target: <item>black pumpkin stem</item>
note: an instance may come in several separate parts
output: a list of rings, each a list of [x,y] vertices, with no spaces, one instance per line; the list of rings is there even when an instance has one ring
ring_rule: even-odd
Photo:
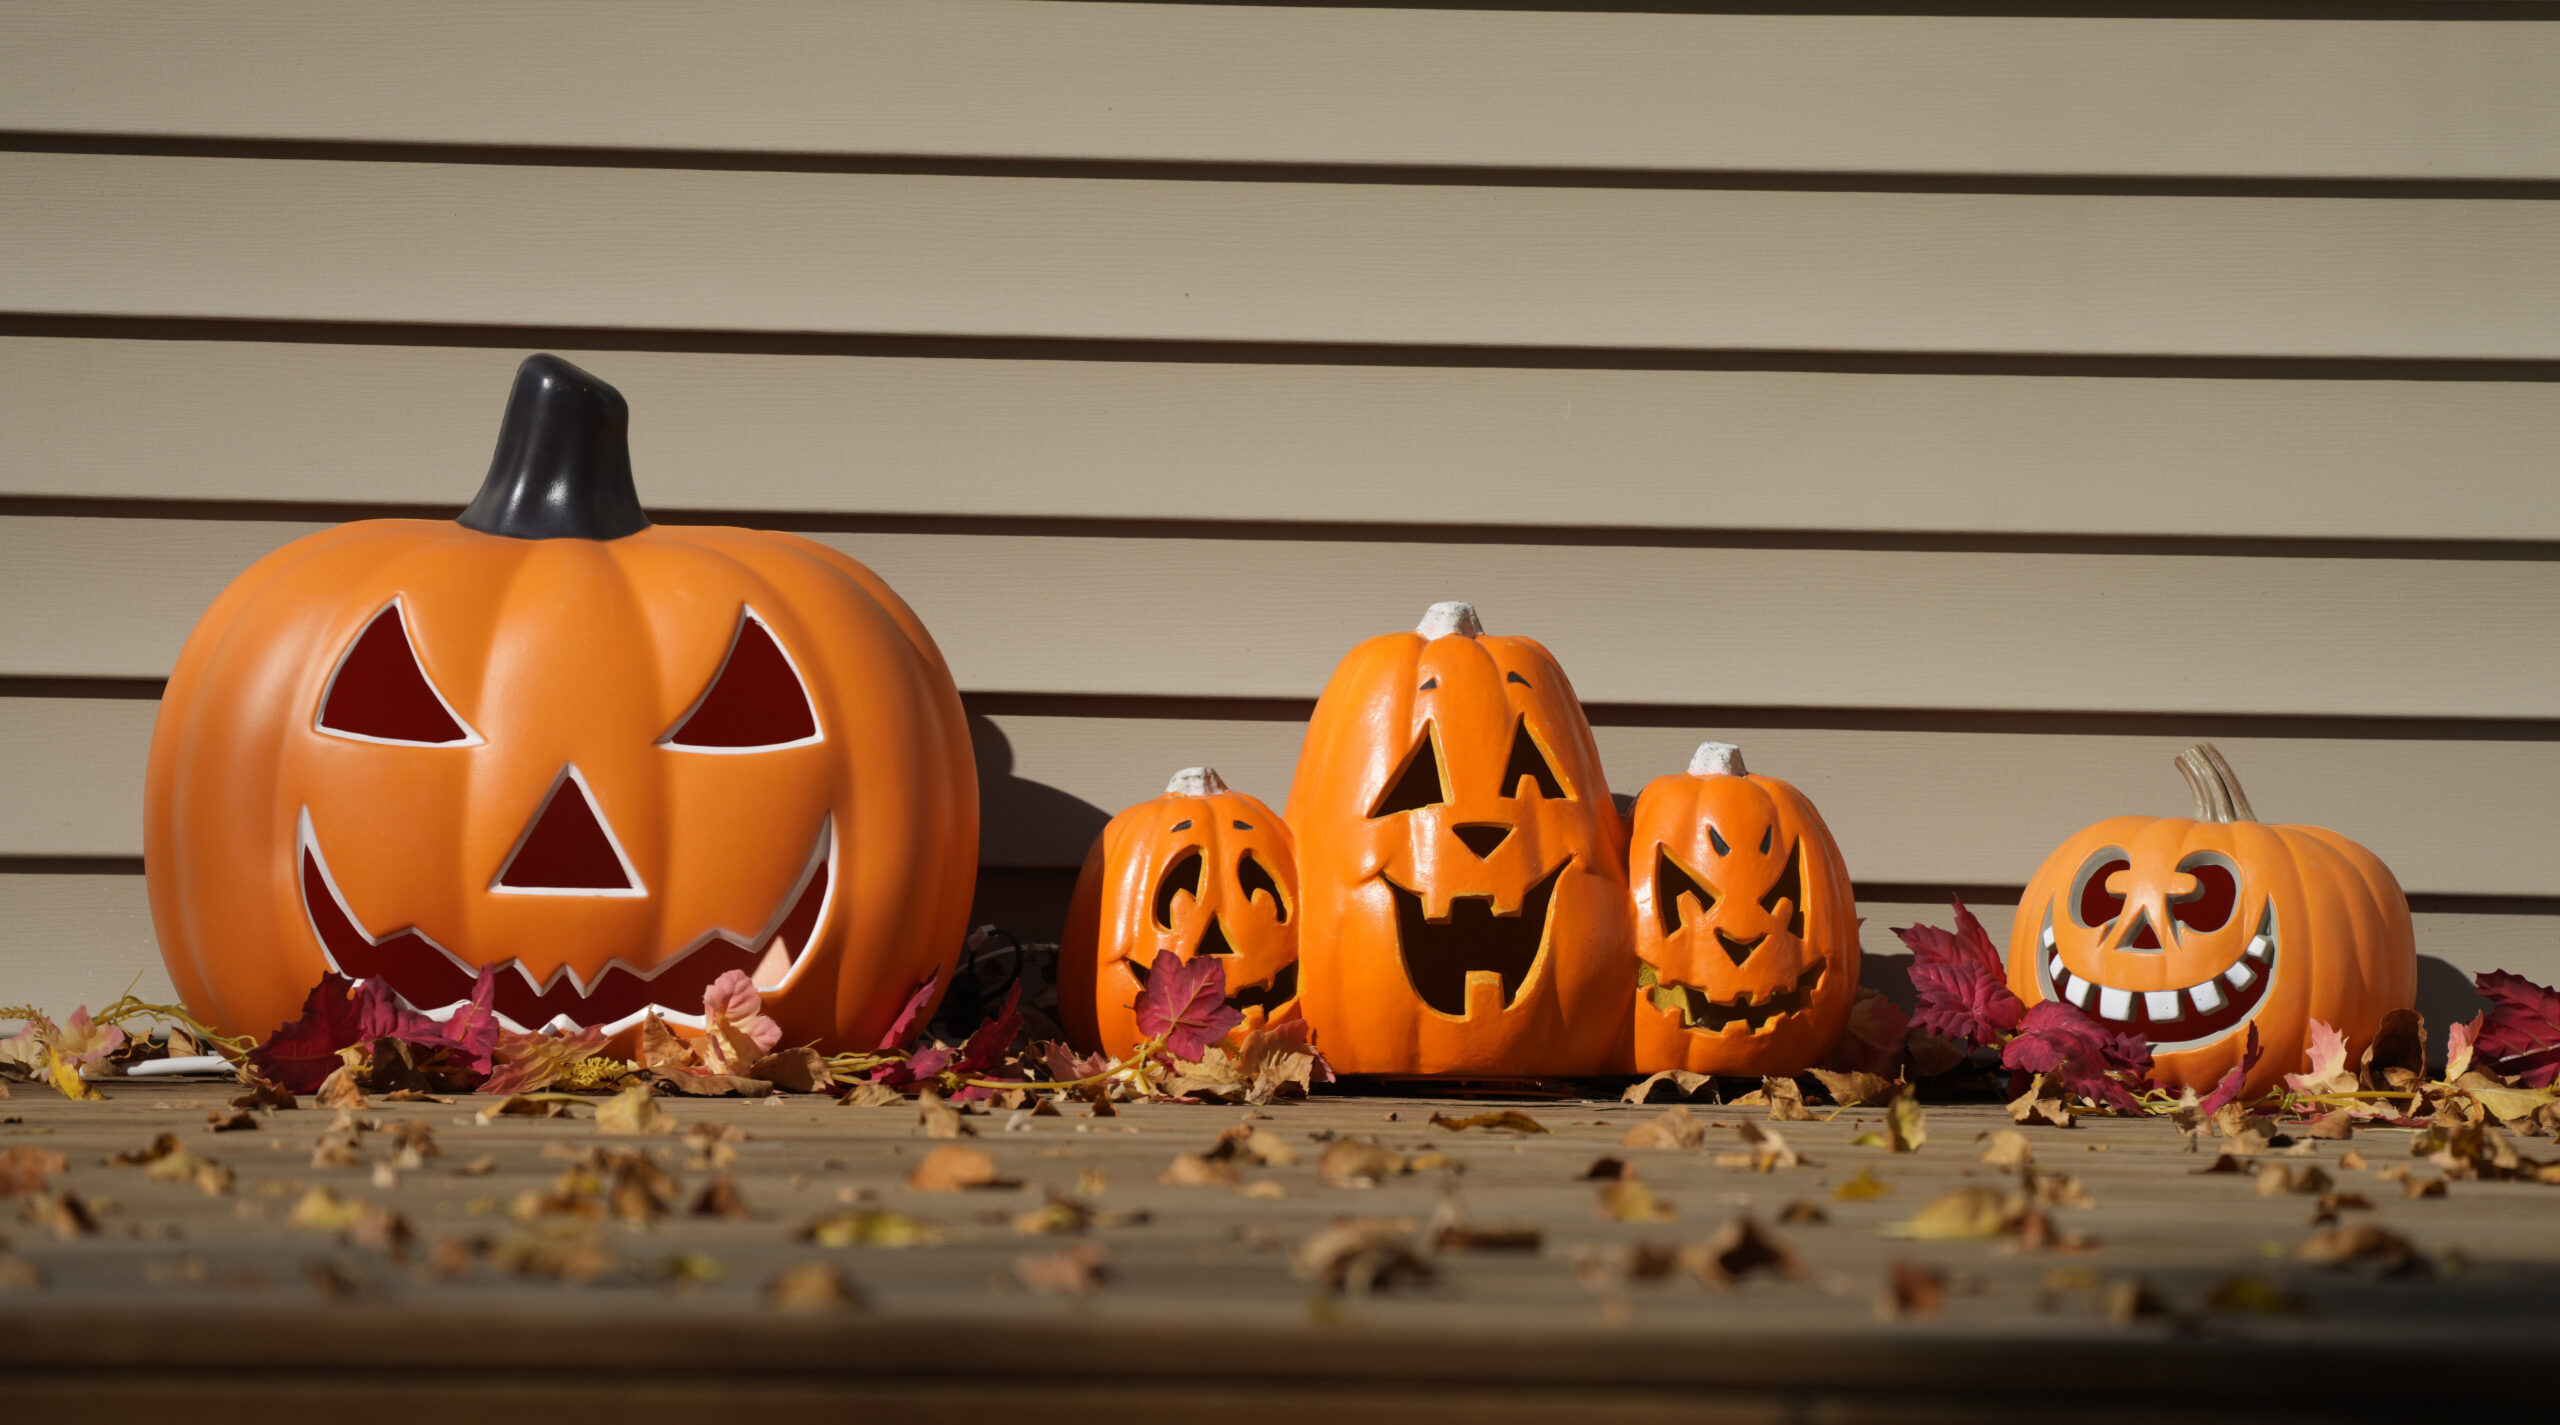
[[[574,538],[612,540],[636,533],[649,526],[634,485],[628,450],[629,405],[615,388],[557,356],[539,352],[521,362],[507,405],[494,457],[484,484],[457,520],[462,526],[488,534],[521,539]]]

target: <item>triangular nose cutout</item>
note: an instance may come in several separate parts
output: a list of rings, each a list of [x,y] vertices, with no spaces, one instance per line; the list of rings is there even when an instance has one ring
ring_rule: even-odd
[[[2133,913],[2133,919],[2117,948],[2121,950],[2146,951],[2158,952],[2164,949],[2146,908],[2137,907]]]
[[[1223,931],[1221,920],[1213,916],[1209,928],[1205,931],[1193,952],[1194,957],[1207,956],[1230,956],[1236,953]]]
[[[636,897],[645,894],[627,860],[592,801],[578,771],[572,766],[558,779],[493,884],[492,891],[532,894]]]
[[[1452,833],[1480,859],[1489,858],[1507,839],[1514,829],[1511,825],[1500,823],[1469,823],[1453,826]]]

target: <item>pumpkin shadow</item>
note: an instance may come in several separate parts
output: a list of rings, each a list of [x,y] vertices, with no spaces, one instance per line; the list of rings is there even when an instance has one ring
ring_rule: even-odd
[[[987,717],[972,711],[967,717],[979,785],[980,817],[978,892],[971,924],[994,923],[1025,941],[1055,941],[1064,921],[1078,866],[1111,817],[1109,812],[1052,785],[1015,775],[1015,751],[1002,730]]]
[[[2427,1023],[2431,1063],[2441,1068],[2447,1027],[2467,1021],[2490,1008],[2489,1002],[2477,991],[2472,975],[2437,956],[2419,955],[2416,1007]]]

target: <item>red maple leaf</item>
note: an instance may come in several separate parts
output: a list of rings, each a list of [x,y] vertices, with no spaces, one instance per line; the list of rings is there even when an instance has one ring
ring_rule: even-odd
[[[249,1057],[259,1073],[292,1093],[315,1092],[328,1074],[342,1065],[337,1051],[365,1040],[361,1034],[362,1012],[350,993],[356,987],[341,975],[329,974],[310,991],[298,1020],[278,1027]]]
[[[1203,955],[1185,962],[1172,951],[1161,951],[1149,972],[1145,986],[1133,1008],[1139,1031],[1152,1037],[1163,1035],[1166,1049],[1178,1060],[1199,1061],[1211,1044],[1244,1021],[1242,1013],[1226,1004],[1225,970],[1219,957]]]
[[[2131,1112],[2144,1111],[2124,1080],[2139,1080],[2147,1073],[2150,1058],[2147,1044],[2138,1036],[2111,1034],[2094,1018],[2062,1001],[2044,1001],[2024,1011],[2016,1033],[2002,1048],[2002,1063],[2015,1073],[2047,1075],[2083,1097]]]
[[[2199,1115],[2209,1117],[2237,1099],[2248,1075],[2262,1058],[2262,1048],[2258,1032],[2253,1021],[2248,1026],[2242,1062],[2226,1073],[2213,1090],[2198,1106]]]
[[[484,966],[476,979],[470,1000],[443,1023],[444,1043],[468,1061],[474,1072],[491,1072],[495,1050],[502,1032],[494,1008],[497,968]]]
[[[879,1048],[884,1051],[903,1050],[927,1022],[940,984],[940,975],[938,971],[918,986],[881,1040]]]
[[[2547,1087],[2560,1075],[2560,992],[2505,971],[2487,971],[2476,976],[2477,990],[2492,1002],[2474,1042],[2475,1052],[2498,1061],[2502,1071],[2527,1087]]]
[[[1915,957],[1909,974],[1919,1002],[1911,1022],[1920,1029],[1980,1047],[1995,1047],[2021,1023],[2026,1007],[2008,987],[2000,956],[1977,918],[1956,898],[1953,903],[1957,929],[1952,933],[1920,924],[1894,930]]]

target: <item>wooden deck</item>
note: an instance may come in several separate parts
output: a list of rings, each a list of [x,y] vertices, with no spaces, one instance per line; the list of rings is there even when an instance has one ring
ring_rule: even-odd
[[[130,1082],[85,1105],[24,1084],[0,1108],[0,1146],[57,1150],[98,1231],[60,1237],[35,1198],[0,1223],[0,1393],[29,1421],[110,1402],[221,1422],[288,1408],[366,1421],[449,1420],[456,1409],[537,1408],[574,1418],[801,1407],[927,1422],[1033,1409],[1042,1421],[1129,1420],[1139,1411],[1214,1418],[1712,1420],[2052,1418],[2332,1419],[2540,1399],[2545,1342],[2560,1319],[2560,1187],[2463,1181],[2417,1200],[2380,1170],[2410,1163],[2408,1131],[2381,1129],[2259,1161],[2322,1170],[2374,1206],[2342,1215],[2401,1235],[2423,1255],[2402,1275],[2297,1261],[2316,1196],[2260,1193],[2254,1163],[2220,1175],[2168,1123],[2096,1121],[2028,1131],[2038,1173],[2073,1177],[2092,1205],[2049,1210],[2056,1230],[2094,1238],[2093,1250],[2022,1252],[2011,1242],[1902,1240],[1880,1231],[1959,1187],[2017,1188],[2017,1175],[1982,1162],[1986,1135],[2012,1126],[1998,1106],[1934,1107],[1915,1154],[1850,1141],[1882,1126],[1875,1111],[1773,1126],[1810,1162],[1763,1173],[1725,1162],[1760,1111],[1696,1106],[1705,1140],[1691,1149],[1622,1148],[1626,1132],[1664,1110],[1609,1102],[1520,1102],[1546,1135],[1450,1131],[1427,1120],[1505,1104],[1343,1096],[1271,1107],[1255,1125],[1296,1150],[1294,1165],[1236,1159],[1238,1182],[1192,1187],[1162,1180],[1178,1154],[1204,1151],[1251,1109],[1125,1105],[1116,1118],[972,1116],[967,1139],[1012,1186],[920,1192],[907,1179],[932,1149],[913,1107],[660,1099],[679,1127],[734,1125],[736,1218],[687,1213],[718,1172],[686,1137],[605,1137],[590,1118],[476,1121],[487,1100],[371,1105],[346,1167],[312,1165],[330,1111],[261,1114],[254,1130],[209,1131],[229,1087]],[[1344,1216],[1385,1219],[1389,1234],[1420,1234],[1446,1200],[1476,1225],[1535,1224],[1537,1247],[1427,1252],[1430,1281],[1340,1297],[1293,1273],[1294,1250]],[[529,1213],[586,1149],[641,1149],[670,1176],[673,1213],[653,1222]],[[1784,1242],[1803,1270],[1714,1288],[1681,1265],[1653,1282],[1625,1279],[1631,1247],[1691,1247],[1746,1213]],[[814,1219],[876,1208],[925,1221],[942,1239],[929,1245],[824,1247],[796,1239]],[[1318,1167],[1329,1141],[1369,1137],[1424,1166],[1371,1187],[1328,1185]],[[107,1161],[166,1132],[233,1175],[221,1192]],[[1607,1221],[1588,1167],[1621,1157],[1677,1216],[1665,1222]],[[1080,1297],[1026,1287],[1022,1258],[1098,1246],[1108,1276]],[[800,1311],[776,1304],[771,1284],[813,1260],[837,1266],[859,1303]],[[1936,1314],[1888,1320],[1878,1308],[1895,1261],[1945,1274]],[[315,1188],[399,1213],[409,1239],[379,1213],[349,1233],[291,1221]],[[1056,1195],[1104,1215],[1081,1234],[1026,1236],[1015,1223]],[[436,1155],[392,1167],[406,1125],[431,1129]],[[1862,1171],[1887,1189],[1863,1200],[1837,1194]],[[1827,1222],[1780,1222],[1797,1202],[1819,1206]]]

